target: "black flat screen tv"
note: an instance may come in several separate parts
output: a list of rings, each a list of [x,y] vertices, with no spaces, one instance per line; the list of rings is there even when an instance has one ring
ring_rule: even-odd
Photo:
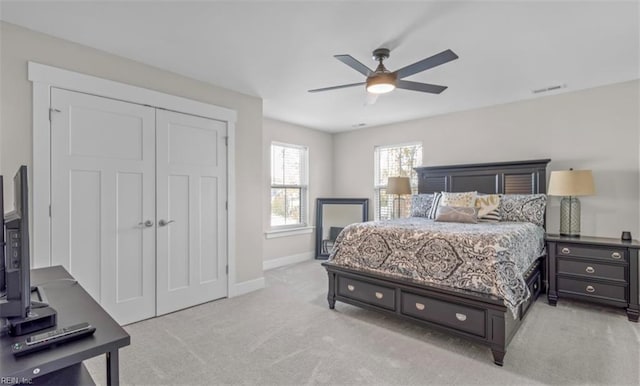
[[[0,300],[4,299],[6,295],[5,268],[5,251],[4,214],[4,179],[2,175],[0,175],[0,237]]]
[[[29,314],[31,303],[30,268],[29,239],[28,185],[27,167],[23,165],[19,169],[13,180],[14,192],[14,210],[7,213],[2,210],[4,217],[3,222],[4,226],[3,232],[4,242],[2,250],[4,255],[0,262],[0,270],[4,269],[4,283],[0,282],[0,290],[4,295],[0,300],[0,317],[7,318],[26,318]],[[0,203],[3,202],[3,191],[0,189]]]

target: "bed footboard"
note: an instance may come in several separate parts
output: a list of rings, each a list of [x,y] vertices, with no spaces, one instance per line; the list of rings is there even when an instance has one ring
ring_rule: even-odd
[[[527,272],[526,280],[532,295],[530,299],[519,308],[519,318],[514,318],[501,299],[494,296],[422,283],[390,276],[354,270],[327,262],[323,263],[328,273],[328,293],[327,298],[330,309],[334,309],[336,300],[364,308],[392,314],[489,346],[496,365],[503,366],[507,347],[531,306],[542,290],[542,269],[545,257],[540,257]]]

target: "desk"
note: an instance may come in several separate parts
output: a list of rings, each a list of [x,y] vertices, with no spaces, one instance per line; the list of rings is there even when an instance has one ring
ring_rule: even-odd
[[[36,377],[47,376],[42,379],[56,379],[62,374],[80,374],[81,379],[85,379],[86,371],[81,363],[82,361],[106,353],[107,384],[112,385],[119,385],[119,349],[130,344],[130,337],[80,285],[72,281],[59,279],[72,279],[71,275],[62,266],[56,266],[31,270],[31,286],[42,285],[49,303],[57,312],[57,328],[88,322],[96,328],[95,333],[91,336],[66,343],[57,347],[15,358],[11,351],[11,344],[24,340],[28,335],[18,337],[4,336],[0,338],[0,376],[5,384],[15,383],[15,379],[36,383],[40,383]],[[69,384],[76,383],[70,380]]]

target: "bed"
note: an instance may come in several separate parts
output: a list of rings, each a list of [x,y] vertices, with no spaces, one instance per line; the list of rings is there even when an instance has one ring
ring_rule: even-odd
[[[398,222],[365,223],[346,228],[336,241],[336,246],[343,251],[332,254],[332,259],[322,264],[328,272],[328,307],[334,310],[336,301],[392,314],[489,346],[496,365],[503,366],[507,347],[533,303],[544,289],[545,275],[545,258],[543,250],[534,248],[544,236],[544,230],[531,224],[496,224],[492,229],[496,230],[488,242],[481,244],[483,225],[461,224],[434,225],[430,220],[411,218]],[[425,167],[417,168],[419,193],[477,191],[489,194],[533,194],[546,192],[546,169],[549,159],[528,161]],[[493,272],[485,273],[480,268],[470,266],[472,262],[451,253],[446,246],[458,248],[460,242],[466,242],[474,249],[494,248],[508,239],[523,249],[517,252],[525,256]],[[392,244],[403,244],[394,248],[404,249],[405,254],[417,256],[425,252],[410,242],[418,228],[432,232],[437,241],[431,248],[429,255],[433,262],[422,274],[414,269],[417,263],[404,268],[402,260],[392,261],[395,254]],[[477,269],[480,277],[502,278],[503,270],[517,270],[519,277],[516,284],[511,278],[508,286],[498,280],[482,280],[462,285],[456,274],[461,266],[468,270]],[[347,238],[355,239],[366,234],[367,228],[373,228],[379,240],[369,237],[366,242],[347,243]],[[516,247],[501,248],[508,254]],[[519,234],[533,235],[518,239]],[[381,252],[385,247],[392,250]],[[460,229],[466,236],[460,236]]]

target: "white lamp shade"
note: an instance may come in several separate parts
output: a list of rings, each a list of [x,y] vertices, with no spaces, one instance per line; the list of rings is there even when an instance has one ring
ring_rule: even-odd
[[[402,195],[411,194],[411,190],[409,177],[388,177],[387,192],[389,194],[395,194]]]
[[[548,191],[548,195],[555,196],[585,196],[595,194],[595,190],[593,178],[591,170],[567,170],[565,171],[552,171],[550,177]]]

